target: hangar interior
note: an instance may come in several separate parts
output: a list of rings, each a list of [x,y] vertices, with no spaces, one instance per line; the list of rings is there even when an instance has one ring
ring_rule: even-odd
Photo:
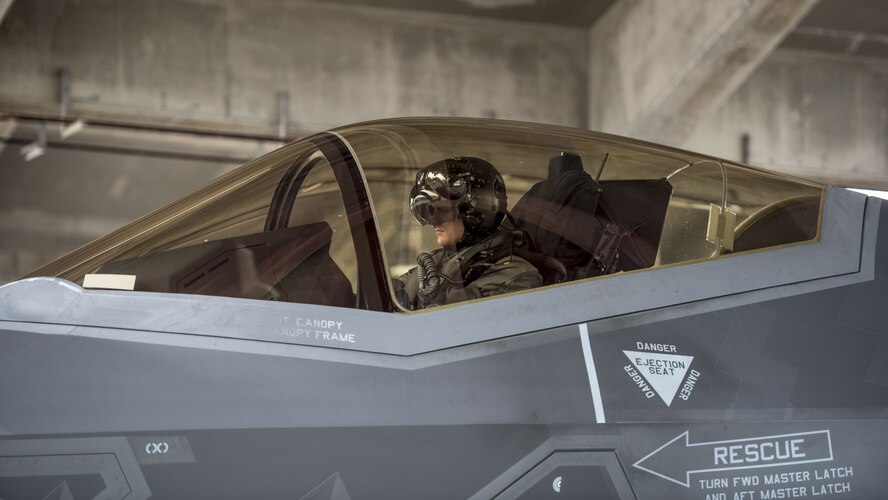
[[[307,134],[355,122],[397,116],[465,116],[536,122],[584,128],[657,142],[841,186],[888,189],[888,17],[882,0],[448,0],[158,0],[146,3],[102,0],[0,0],[0,284],[5,283],[186,193],[238,165]]]

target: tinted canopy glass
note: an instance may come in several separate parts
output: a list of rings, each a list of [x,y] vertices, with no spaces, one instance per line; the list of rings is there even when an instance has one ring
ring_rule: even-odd
[[[216,295],[395,311],[412,310],[547,286],[723,256],[727,254],[817,239],[823,192],[820,185],[678,150],[577,129],[487,120],[430,118],[385,120],[346,127],[297,142],[254,161],[186,197],[36,271],[31,275],[58,276],[83,285],[151,291]],[[110,274],[134,278],[132,285],[114,286]]]

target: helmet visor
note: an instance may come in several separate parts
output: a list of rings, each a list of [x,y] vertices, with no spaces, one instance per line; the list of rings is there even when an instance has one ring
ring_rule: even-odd
[[[456,219],[456,212],[453,205],[450,201],[443,199],[435,193],[428,190],[422,190],[417,193],[412,195],[409,202],[409,208],[416,219],[423,225],[434,225],[452,221]]]

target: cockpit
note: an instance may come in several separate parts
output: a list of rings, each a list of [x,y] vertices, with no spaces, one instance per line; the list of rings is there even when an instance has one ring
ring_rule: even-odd
[[[679,150],[578,129],[513,122],[452,118],[386,119],[349,126],[302,139],[247,164],[187,196],[35,271],[31,276],[56,276],[90,288],[235,297],[407,313],[397,299],[393,280],[417,265],[417,256],[436,247],[434,231],[417,223],[407,204],[418,169],[455,155],[481,158],[496,167],[505,181],[508,210],[517,230],[535,242],[538,266],[546,277],[541,288],[560,286],[708,260],[730,258],[733,254],[817,241],[824,193],[822,185]]]

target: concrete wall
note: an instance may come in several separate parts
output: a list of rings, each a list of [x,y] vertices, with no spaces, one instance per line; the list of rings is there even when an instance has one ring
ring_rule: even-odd
[[[136,117],[276,128],[278,112],[277,91],[289,91],[289,117],[294,129],[313,131],[363,120],[403,115],[445,115],[484,116],[581,126],[586,125],[586,29],[362,7],[329,5],[291,0],[161,0],[143,1],[93,0],[25,0],[14,3],[0,29],[0,104],[7,108],[27,106],[58,110],[58,69],[70,67],[74,110]]]
[[[888,64],[887,60],[824,55],[816,53],[782,49],[776,51],[716,112],[701,120],[694,133],[682,146],[689,149],[732,159],[741,159],[741,135],[749,134],[749,163],[810,178],[816,178],[848,185],[888,189]]]

